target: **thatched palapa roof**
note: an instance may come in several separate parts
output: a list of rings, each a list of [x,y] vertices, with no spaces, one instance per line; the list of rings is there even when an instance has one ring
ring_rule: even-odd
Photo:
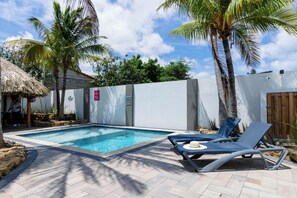
[[[31,97],[44,96],[48,94],[49,90],[41,83],[32,77],[20,68],[17,66],[6,60],[2,58],[0,58],[1,70],[2,95],[17,95],[23,97]]]

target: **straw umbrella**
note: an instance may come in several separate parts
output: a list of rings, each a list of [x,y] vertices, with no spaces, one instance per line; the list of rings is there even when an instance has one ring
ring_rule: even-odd
[[[30,116],[31,106],[31,102],[32,98],[48,95],[49,91],[44,85],[32,77],[27,74],[27,73],[17,66],[6,60],[1,58],[1,75],[2,95],[13,96],[20,96],[24,98],[27,98],[27,124],[29,128],[31,124]]]

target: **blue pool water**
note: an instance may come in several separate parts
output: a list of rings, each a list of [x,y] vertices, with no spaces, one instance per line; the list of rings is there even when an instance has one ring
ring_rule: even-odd
[[[157,138],[163,137],[169,134],[168,132],[152,131],[147,130],[125,129],[120,128],[100,127],[86,127],[82,128],[70,129],[54,131],[38,133],[21,135],[21,136],[38,140],[46,141],[66,145],[81,148],[93,151],[98,151],[103,153],[110,152],[128,147],[133,145],[151,140]]]

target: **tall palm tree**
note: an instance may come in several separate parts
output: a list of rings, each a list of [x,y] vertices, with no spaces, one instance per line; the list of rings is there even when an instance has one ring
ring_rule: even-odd
[[[79,66],[79,60],[86,61],[92,60],[96,59],[95,55],[105,54],[109,54],[109,49],[107,45],[98,44],[97,41],[104,37],[95,35],[93,31],[93,23],[91,18],[87,16],[84,16],[84,8],[71,9],[69,5],[63,13],[58,2],[54,2],[54,18],[53,31],[58,39],[60,43],[60,53],[62,56],[62,68],[63,72],[62,89],[61,105],[60,107],[59,118],[62,119],[64,118],[64,105],[66,85],[66,78],[68,69],[72,69],[76,71],[80,71]]]
[[[208,0],[167,0],[160,6],[166,9],[170,7],[177,7],[180,12],[190,15],[194,20],[194,21],[181,26],[173,31],[173,35],[178,35],[190,39],[205,38],[207,34],[215,37],[209,37],[212,38],[218,39],[222,42],[224,54],[225,63],[227,67],[229,100],[228,112],[230,116],[237,117],[237,106],[235,86],[234,68],[230,48],[230,42],[235,45],[241,55],[242,59],[250,66],[256,66],[260,61],[260,57],[259,44],[256,39],[256,35],[260,32],[270,32],[278,28],[282,28],[290,34],[297,34],[297,16],[292,4],[293,0],[259,0],[255,1],[247,0],[220,0],[216,1]],[[215,46],[212,40],[212,47],[213,51],[216,51]]]
[[[216,82],[218,90],[219,108],[219,122],[220,124],[225,120],[228,115],[228,90],[227,69],[225,64],[221,57],[219,52],[218,37],[218,33],[215,24],[216,19],[219,8],[214,6],[210,4],[206,1],[200,1],[201,5],[199,6],[200,10],[196,12],[192,7],[196,6],[192,0],[175,0],[171,1],[167,0],[158,9],[162,8],[167,9],[171,7],[177,7],[177,8],[181,14],[185,14],[190,17],[196,20],[183,25],[176,29],[171,32],[171,35],[176,36],[181,36],[187,39],[192,41],[197,40],[206,40],[210,39],[212,53],[214,61],[216,78]]]
[[[56,38],[52,31],[52,29],[48,29],[40,20],[34,17],[32,17],[28,20],[35,29],[38,34],[40,40],[26,39],[19,39],[6,42],[5,45],[10,46],[19,46],[21,50],[25,50],[25,53],[23,62],[29,64],[31,63],[40,65],[48,70],[52,70],[55,81],[57,111],[59,114],[60,108],[59,75],[59,69],[61,66],[61,58],[59,42],[57,42]]]
[[[53,4],[54,8],[54,22],[49,30],[41,21],[34,17],[29,20],[37,31],[42,41],[26,39],[20,39],[8,42],[10,44],[15,45],[19,45],[21,48],[26,50],[24,61],[31,62],[45,66],[53,71],[55,79],[56,86],[58,118],[63,120],[64,116],[64,105],[66,85],[66,78],[68,69],[72,69],[76,71],[80,71],[79,66],[79,60],[85,61],[95,59],[97,55],[110,52],[108,47],[97,42],[101,37],[94,35],[93,28],[93,22],[89,17],[84,15],[84,8],[71,9],[68,5],[63,13],[59,4],[55,0]],[[60,98],[59,86],[60,84],[59,74],[61,70],[63,74],[62,83],[62,94]]]

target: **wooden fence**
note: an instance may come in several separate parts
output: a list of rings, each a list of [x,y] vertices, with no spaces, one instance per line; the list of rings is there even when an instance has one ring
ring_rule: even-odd
[[[273,125],[269,133],[272,138],[294,138],[293,132],[294,128],[289,125],[293,125],[293,124],[297,118],[296,119],[297,107],[297,92],[284,92],[280,93],[268,93],[267,96],[267,122],[273,124]]]

